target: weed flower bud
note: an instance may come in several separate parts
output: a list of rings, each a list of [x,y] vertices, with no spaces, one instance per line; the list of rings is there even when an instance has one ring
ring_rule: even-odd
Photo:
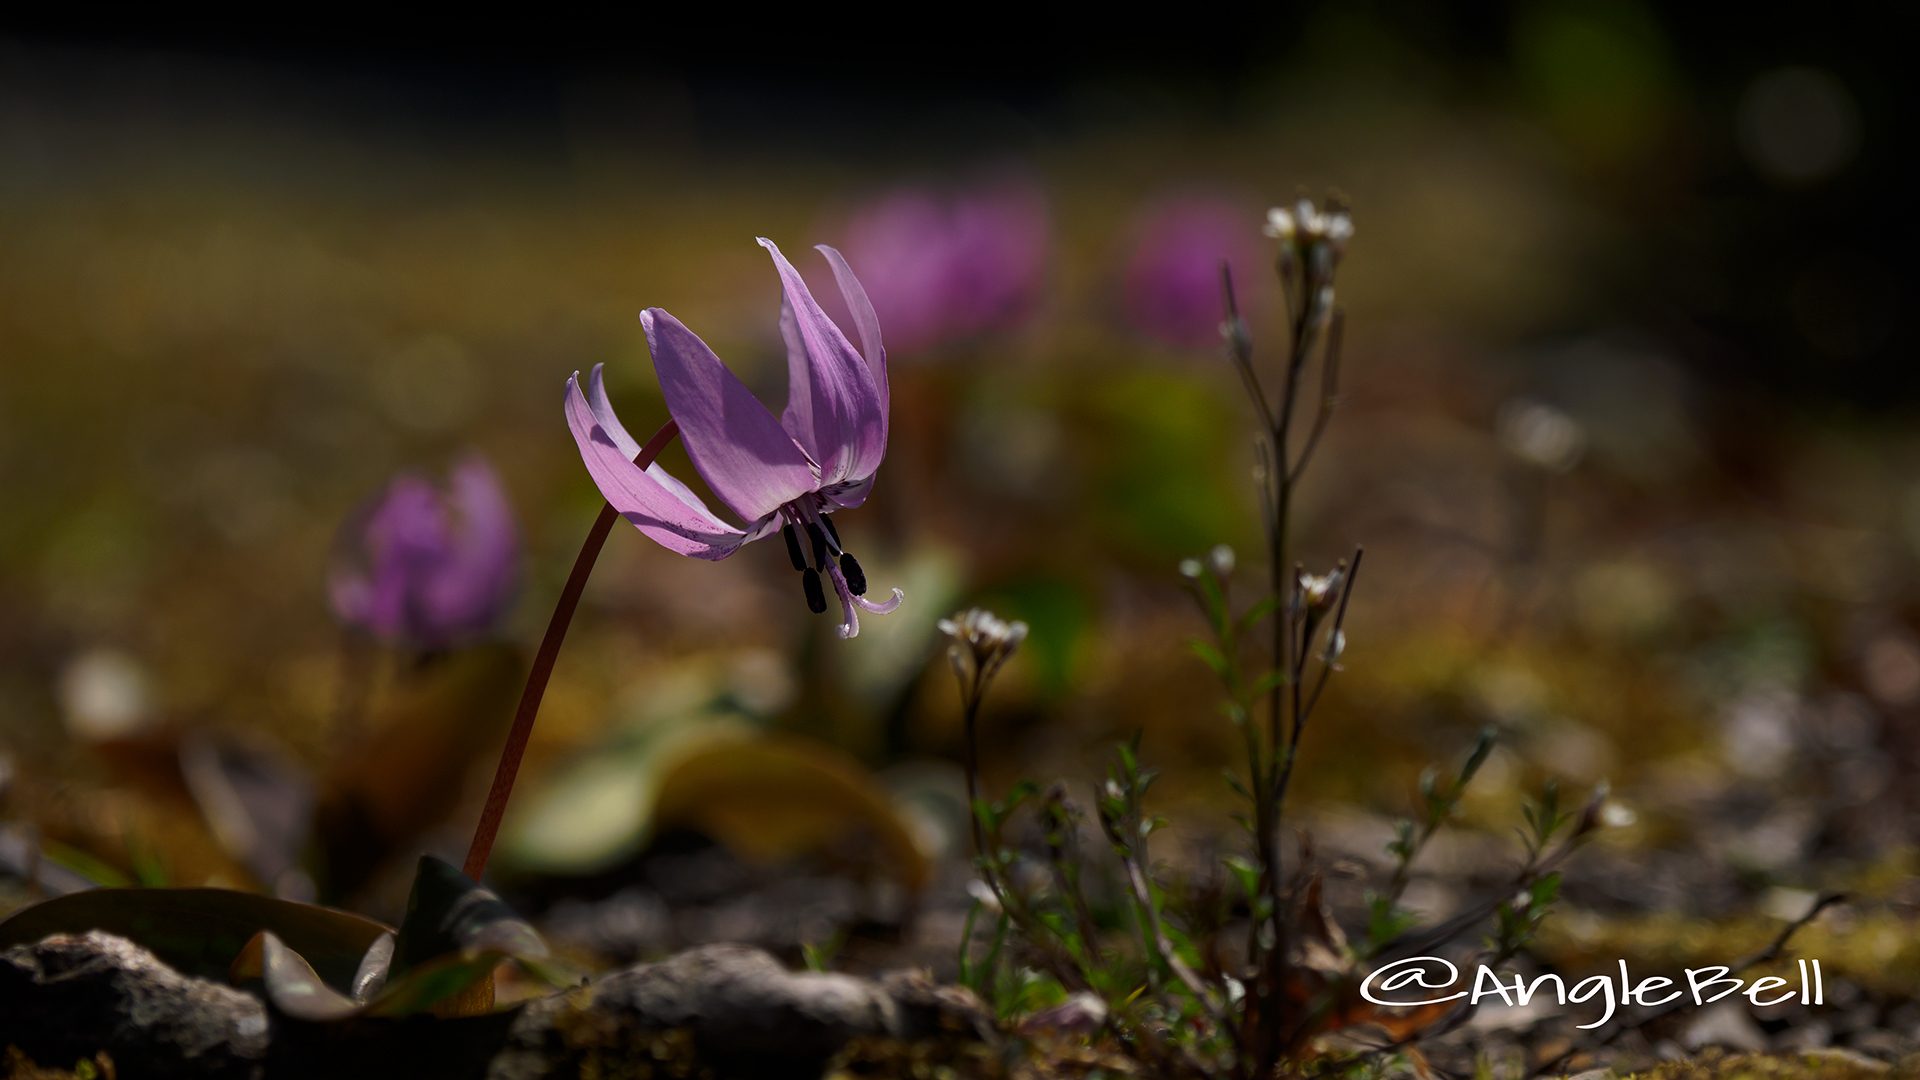
[[[1302,572],[1297,575],[1297,586],[1299,603],[1304,611],[1314,613],[1323,613],[1331,608],[1337,598],[1343,575],[1341,570],[1336,569],[1323,575],[1313,575]]]
[[[1236,316],[1224,320],[1220,326],[1221,335],[1234,353],[1243,355],[1251,352],[1252,348],[1251,334],[1244,320]]]
[[[1336,670],[1340,669],[1339,661],[1344,652],[1346,645],[1346,635],[1344,630],[1335,630],[1329,637],[1321,659],[1327,666]]]
[[[984,609],[974,608],[938,622],[938,629],[951,640],[948,649],[949,660],[965,692],[991,679],[1000,667],[1017,649],[1029,631],[1025,622],[1003,620]]]
[[[1582,808],[1573,828],[1571,840],[1580,840],[1599,829],[1632,822],[1631,811],[1612,802],[1609,783],[1602,781],[1594,790]],[[1621,821],[1621,813],[1626,814],[1626,822]]]
[[[1330,282],[1321,285],[1314,292],[1308,314],[1308,322],[1317,327],[1323,325],[1330,319],[1335,306],[1335,292]]]

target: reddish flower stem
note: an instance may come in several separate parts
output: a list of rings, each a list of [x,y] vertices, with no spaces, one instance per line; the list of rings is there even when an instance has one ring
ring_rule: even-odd
[[[603,504],[576,558],[536,654],[463,867],[466,877],[478,881],[484,873],[551,674],[574,614],[602,547],[619,515],[610,504]],[[677,424],[671,419],[653,435],[633,461],[642,469],[649,467],[678,434]]]

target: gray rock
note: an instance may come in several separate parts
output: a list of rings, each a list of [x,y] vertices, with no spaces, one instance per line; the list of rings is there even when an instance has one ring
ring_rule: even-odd
[[[788,971],[768,953],[743,946],[711,946],[612,973],[579,990],[529,1002],[518,1011],[449,1020],[422,1016],[313,1025],[271,1015],[260,1000],[233,988],[180,974],[131,942],[100,932],[56,936],[0,953],[0,1049],[15,1045],[39,1064],[64,1068],[104,1051],[123,1077],[273,1078],[402,1075],[477,1076],[483,1073],[498,1080],[580,1074],[630,1075],[638,1063],[658,1063],[664,1076],[697,1070],[742,1077],[813,1076],[854,1040],[907,1044],[938,1040],[973,1048],[993,1038],[991,1017],[973,994],[904,972],[873,980],[844,975]]]
[[[773,956],[751,947],[721,945],[698,948],[664,961],[615,972],[582,989],[530,1004],[513,1025],[506,1048],[495,1057],[489,1076],[495,1080],[578,1074],[620,1066],[639,1058],[695,1060],[728,1076],[815,1076],[834,1055],[856,1038],[908,1040],[946,1036],[977,1040],[991,1033],[985,1011],[971,995],[909,976],[893,976],[878,982],[842,975],[787,971]]]
[[[1746,1052],[1758,1052],[1767,1049],[1767,1037],[1755,1022],[1741,999],[1729,999],[1704,1007],[1691,1019],[1680,1040],[1690,1050],[1698,1050],[1711,1046]]]
[[[1913,1052],[1912,1042],[1895,1032],[1883,1030],[1856,1031],[1849,1037],[1847,1049],[1884,1060],[1892,1060],[1902,1058]]]
[[[41,1065],[64,1067],[103,1051],[117,1064],[119,1075],[149,1077],[260,1077],[268,1041],[268,1022],[262,1002],[233,988],[179,974],[143,949],[122,938],[96,931],[78,935],[56,935],[0,953],[0,1047],[16,1046]]]
[[[1810,1051],[1825,1048],[1832,1043],[1834,1036],[1833,1026],[1823,1019],[1811,1018],[1801,1020],[1778,1033],[1773,1040],[1773,1048],[1777,1051]]]

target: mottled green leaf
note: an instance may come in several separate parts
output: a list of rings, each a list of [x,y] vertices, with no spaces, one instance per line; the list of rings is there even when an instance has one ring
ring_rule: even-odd
[[[329,983],[348,986],[370,946],[389,928],[378,922],[348,912],[256,894],[216,888],[118,888],[90,890],[53,899],[20,911],[0,925],[0,948],[37,941],[51,934],[100,930],[130,939],[182,973],[223,980],[244,947],[260,932],[267,930],[301,955]]]

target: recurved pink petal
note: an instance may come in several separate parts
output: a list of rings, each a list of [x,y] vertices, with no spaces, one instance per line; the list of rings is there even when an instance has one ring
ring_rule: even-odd
[[[839,251],[831,246],[822,244],[815,247],[829,262],[848,308],[860,341],[860,351],[868,366],[877,388],[882,411],[881,421],[884,430],[890,412],[890,393],[886,357],[876,312],[865,289]]]
[[[805,450],[697,335],[664,310],[653,307],[641,315],[666,404],[695,467],[712,491],[741,517],[756,522],[819,485],[817,473]]]
[[[790,398],[783,421],[793,436],[819,463],[823,487],[874,472],[885,452],[886,409],[872,370],[837,325],[823,312],[802,277],[772,241],[761,237],[758,242],[769,251],[782,281],[784,295],[781,326],[789,351]]]
[[[582,392],[577,373],[568,380],[566,410],[568,423],[589,473],[608,502],[652,540],[679,554],[711,560],[724,559],[748,539],[746,533],[713,515],[695,495],[656,464],[642,471],[595,414],[595,410]]]
[[[604,364],[595,364],[588,375],[587,398],[594,419],[606,432],[618,448],[622,450],[630,461],[638,456],[642,446],[624,427],[617,417],[606,394],[603,375]]]
[[[873,488],[876,478],[872,473],[867,476],[847,481],[835,486],[823,489],[821,493],[822,497],[836,509],[855,509],[863,504]]]
[[[594,418],[630,460],[636,459],[641,451],[641,444],[629,434],[617,417],[606,394],[603,375],[604,364],[596,364],[590,371],[586,393]],[[704,502],[683,483],[655,462],[646,469],[648,475],[698,514],[709,514]]]

